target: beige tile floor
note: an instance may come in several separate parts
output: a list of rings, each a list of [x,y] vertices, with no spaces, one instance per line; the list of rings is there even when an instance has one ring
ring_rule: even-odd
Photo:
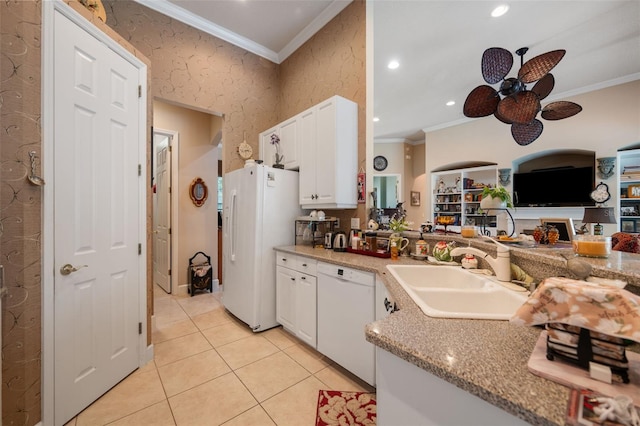
[[[192,297],[167,295],[161,288],[155,288],[155,325],[153,330],[154,360],[131,374],[69,422],[66,426],[99,425],[218,425],[237,426],[268,425],[315,425],[317,391],[324,389],[351,391],[372,391],[372,388],[279,327],[256,334],[226,311],[221,302],[221,292],[199,293]]]

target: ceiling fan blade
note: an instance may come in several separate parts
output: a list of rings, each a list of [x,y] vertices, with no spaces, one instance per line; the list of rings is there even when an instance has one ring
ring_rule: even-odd
[[[541,114],[542,118],[549,120],[558,120],[570,117],[575,115],[582,111],[582,107],[575,103],[568,101],[557,101],[549,104],[544,107]]]
[[[524,146],[529,144],[536,140],[541,134],[543,130],[543,125],[541,121],[535,119],[526,124],[514,123],[511,128],[511,132],[514,139],[519,145]]]
[[[508,50],[501,48],[494,47],[485,50],[482,57],[481,65],[483,78],[488,84],[494,84],[504,79],[504,78],[512,68],[513,62],[513,56]]]
[[[496,90],[489,86],[485,85],[481,85],[472,90],[465,101],[463,108],[463,112],[465,116],[473,118],[484,117],[493,114],[497,107],[500,98]]]
[[[496,108],[495,114],[494,112],[494,117],[500,121],[506,124],[510,124],[509,125],[513,124],[513,122],[507,119],[501,115],[500,114]]]
[[[548,73],[537,82],[531,90],[538,95],[539,100],[546,98],[551,92],[555,84],[555,79],[551,73]]]
[[[523,64],[518,73],[518,79],[524,83],[530,83],[538,80],[545,76],[548,73],[558,64],[565,54],[565,50],[562,49],[548,52],[535,57]]]
[[[497,113],[509,122],[524,124],[531,122],[535,117],[540,109],[540,103],[536,94],[530,91],[523,91],[511,96],[506,97],[500,101],[497,108]]]

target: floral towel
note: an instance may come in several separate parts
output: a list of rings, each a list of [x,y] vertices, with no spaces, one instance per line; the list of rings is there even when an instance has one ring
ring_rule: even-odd
[[[545,279],[509,321],[518,325],[537,325],[549,323],[561,323],[584,328],[612,336],[635,341],[640,343],[640,298],[626,290],[615,287],[564,278],[554,277]]]

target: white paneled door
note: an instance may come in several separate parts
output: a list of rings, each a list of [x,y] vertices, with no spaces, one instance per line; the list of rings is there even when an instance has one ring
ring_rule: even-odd
[[[139,154],[140,119],[139,70],[103,43],[56,11],[54,17],[54,109],[55,113],[54,134],[54,275],[54,359],[55,425],[63,424],[137,368],[139,361],[140,276],[139,238],[144,199],[140,198]]]
[[[170,145],[171,137],[163,134],[153,133],[156,163],[155,182],[156,187],[155,192],[156,203],[154,213],[154,283],[158,285],[168,293],[172,293],[171,283],[169,274],[171,246],[170,239],[170,212],[171,208],[170,199],[170,186],[171,178],[170,173],[171,169],[170,152]]]

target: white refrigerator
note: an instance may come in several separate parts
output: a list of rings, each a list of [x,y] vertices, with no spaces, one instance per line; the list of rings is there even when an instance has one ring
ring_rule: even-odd
[[[302,214],[298,196],[299,174],[294,171],[273,168],[257,164],[225,174],[223,181],[223,244],[222,297],[225,308],[235,316],[244,322],[256,333],[279,325],[276,319],[276,263],[274,247],[295,244],[295,219]]]

